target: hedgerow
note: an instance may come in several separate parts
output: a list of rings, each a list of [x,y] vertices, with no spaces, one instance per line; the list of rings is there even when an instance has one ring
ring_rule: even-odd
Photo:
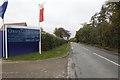
[[[63,39],[57,37],[51,34],[47,33],[42,33],[41,39],[42,43],[41,42],[42,47],[42,51],[47,51],[54,48],[62,45],[66,43],[67,41]]]

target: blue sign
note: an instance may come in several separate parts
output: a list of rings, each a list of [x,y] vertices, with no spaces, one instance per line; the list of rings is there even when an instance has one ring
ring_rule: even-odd
[[[40,30],[36,29],[32,29],[20,28],[7,28],[7,32],[8,42],[35,42],[40,41]]]

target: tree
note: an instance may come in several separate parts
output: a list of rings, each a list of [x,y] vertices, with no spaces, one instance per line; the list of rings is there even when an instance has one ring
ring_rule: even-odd
[[[70,32],[69,31],[64,29],[65,28],[55,28],[54,34],[58,37],[65,39],[63,38],[67,37],[68,40],[70,37]]]
[[[91,42],[91,44],[95,44],[96,42],[96,37],[94,29],[94,27],[93,27],[89,24],[85,24],[84,23],[83,28],[81,28],[76,32],[76,36],[75,37],[77,40],[77,42],[82,42],[90,44]]]
[[[90,22],[91,22],[92,27],[96,27],[97,25],[98,20],[97,20],[99,13],[95,13],[91,18]]]
[[[120,39],[119,40],[118,35],[120,31],[120,2],[108,2],[104,5],[106,5],[107,11],[108,13],[112,13],[111,14],[109,19],[110,23],[111,28],[110,26],[109,31],[108,33],[110,33],[106,35],[110,35],[113,36],[109,39],[112,40],[110,42],[110,46],[109,44],[110,47],[119,48],[120,47],[119,43]]]
[[[80,28],[76,33],[75,39],[76,38],[79,43],[79,41],[82,42],[87,43],[94,44],[94,43],[101,46],[115,48],[120,48],[120,37],[119,39],[118,35],[120,31],[120,2],[108,2],[104,4],[101,8],[100,12],[94,14],[91,18],[90,24],[87,24],[83,25],[83,28]]]

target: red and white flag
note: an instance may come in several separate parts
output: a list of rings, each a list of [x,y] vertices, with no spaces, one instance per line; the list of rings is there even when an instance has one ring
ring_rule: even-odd
[[[40,11],[39,18],[39,22],[43,22],[44,20],[44,9],[43,5],[40,5]]]

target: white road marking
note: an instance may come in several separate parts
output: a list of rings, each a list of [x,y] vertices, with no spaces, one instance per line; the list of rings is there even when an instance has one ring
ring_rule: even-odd
[[[73,50],[73,47],[70,48]]]
[[[88,51],[88,49],[84,47],[82,48]]]
[[[92,53],[95,55],[99,57],[112,63],[118,66],[120,66],[120,65],[115,62],[108,59],[102,56],[95,53]]]

